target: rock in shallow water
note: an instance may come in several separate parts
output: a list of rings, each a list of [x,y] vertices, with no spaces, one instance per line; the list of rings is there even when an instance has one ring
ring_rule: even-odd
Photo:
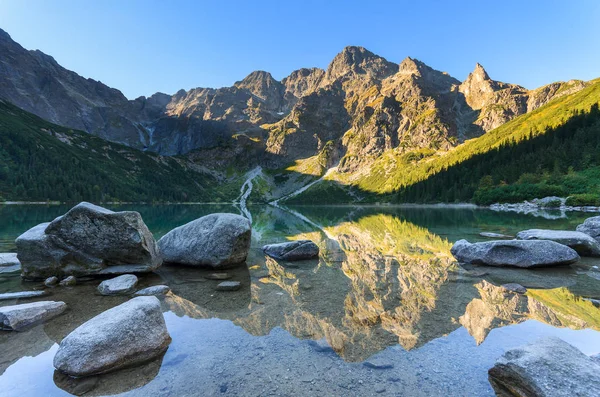
[[[154,238],[143,221],[139,213],[131,211],[115,212],[86,202],[82,202],[54,221],[38,225],[19,236],[16,241],[18,257],[22,265],[22,275],[27,278],[40,279],[52,276],[115,274],[134,272],[150,272],[160,266],[161,261]]]
[[[488,372],[490,381],[497,395],[504,397],[513,396],[536,397],[550,396],[557,397],[585,396],[596,397],[600,395],[600,366],[592,359],[574,347],[558,338],[544,338],[525,346],[507,351]]]
[[[241,285],[242,284],[238,281],[226,281],[219,283],[216,288],[217,291],[236,291],[240,289]]]
[[[159,300],[152,296],[143,296],[134,298],[120,305],[108,310],[93,318],[77,328],[63,339],[54,358],[54,365],[56,369],[66,374],[77,377],[98,374],[137,364],[148,361],[162,354],[167,348],[171,341],[161,310]]]
[[[264,253],[276,259],[290,261],[311,259],[319,256],[319,248],[315,243],[309,240],[296,240],[298,241],[284,242],[284,243],[265,245],[263,248]]]
[[[239,215],[224,213],[217,213],[202,217],[172,230],[160,239],[158,243],[163,259],[165,263],[199,266],[217,269],[239,264],[245,261],[250,247],[251,237],[251,225],[249,220]]]
[[[571,264],[580,259],[576,251],[564,245],[552,241],[544,240],[502,240],[486,242],[470,243],[465,240],[458,240],[452,248],[451,252],[458,262],[475,265],[502,266],[507,266],[523,268],[530,268],[563,265]]]
[[[73,286],[77,284],[77,279],[73,276],[69,276],[64,279],[60,281],[59,285],[64,287],[68,287]]]
[[[171,291],[170,287],[169,287],[165,285],[156,285],[158,286],[153,286],[145,288],[136,292],[134,295],[137,296],[161,296],[166,294],[170,292]]]
[[[6,293],[0,294],[0,301],[2,300],[19,299],[37,297],[45,295],[47,293],[44,291],[20,291],[22,292],[18,292]]]
[[[19,331],[31,325],[37,324],[57,316],[63,312],[66,308],[65,302],[43,301],[31,303],[0,307],[0,329]]]
[[[0,253],[0,273],[5,273],[10,272],[17,271],[21,269],[21,265],[16,253]]]
[[[129,294],[135,291],[137,285],[138,279],[135,275],[122,275],[115,278],[103,281],[98,287],[98,291],[103,295],[122,295]]]
[[[58,277],[54,276],[50,277],[49,277],[44,281],[44,285],[48,287],[51,287],[56,285],[60,282],[59,281]]]
[[[516,238],[523,240],[550,240],[568,246],[575,250],[579,254],[583,256],[600,256],[600,244],[592,237],[582,232],[574,231],[544,230],[546,229],[529,229],[518,233]]]
[[[516,283],[506,283],[508,284],[504,284],[501,286],[504,290],[520,294],[525,294],[527,291],[527,289],[521,285]]]
[[[576,231],[585,233],[593,238],[600,243],[600,215],[595,217],[591,217],[586,219],[583,224],[581,224],[576,227]]]
[[[480,236],[490,238],[513,238],[513,236],[498,233],[490,232],[483,232],[479,233]]]

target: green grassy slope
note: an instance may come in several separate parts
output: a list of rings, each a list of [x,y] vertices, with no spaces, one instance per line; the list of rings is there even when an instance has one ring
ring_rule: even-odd
[[[104,201],[219,201],[223,199],[206,188],[215,185],[214,179],[208,175],[194,171],[181,159],[164,157],[135,150],[122,145],[111,143],[85,133],[58,126],[45,121],[8,103],[0,101],[0,199],[7,200],[42,201],[51,200],[74,202],[84,200],[99,202]]]

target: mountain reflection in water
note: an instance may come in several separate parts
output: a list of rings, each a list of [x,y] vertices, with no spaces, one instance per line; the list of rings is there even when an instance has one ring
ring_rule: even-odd
[[[586,218],[587,214],[575,214],[556,220],[470,209],[351,207],[297,207],[292,212],[269,206],[250,206],[253,218],[253,242],[246,266],[227,270],[231,280],[240,281],[242,286],[239,291],[219,292],[214,289],[220,281],[212,279],[213,271],[183,267],[162,266],[155,274],[140,276],[139,288],[160,284],[168,284],[173,291],[163,300],[163,311],[183,319],[227,319],[253,336],[267,336],[281,328],[298,339],[315,340],[323,349],[325,341],[345,362],[361,362],[392,346],[400,345],[406,351],[416,350],[432,341],[463,328],[478,345],[483,343],[493,329],[533,320],[555,327],[600,330],[600,310],[587,298],[600,299],[600,261],[587,259],[568,267],[533,270],[460,267],[450,253],[451,244],[460,237],[478,241],[481,230],[510,234],[528,228],[572,229]],[[21,333],[0,332],[0,375],[24,357],[45,357],[69,332],[96,315],[125,301],[127,297],[101,297],[95,294],[96,280],[84,281],[74,288],[53,288],[50,300],[64,300],[70,308],[64,315]],[[170,329],[174,342],[164,361],[159,360],[140,368],[77,382],[56,373],[53,382],[60,388],[74,394],[87,390],[93,395],[114,394],[136,389],[149,382],[169,366],[183,368],[192,352],[175,352],[179,331]],[[233,206],[119,206],[114,208],[139,210],[150,229],[159,237],[172,228],[212,212],[237,212]],[[5,251],[12,250],[14,238],[29,227],[52,218],[66,211],[66,207],[0,206],[0,243]],[[295,262],[276,261],[262,254],[262,244],[309,238],[320,246],[320,259]],[[0,274],[0,292],[26,290],[41,287],[40,283],[22,282],[17,273]],[[507,291],[499,285],[510,282],[520,283],[529,289],[526,295],[520,295]],[[3,301],[2,305],[13,304],[17,301]]]

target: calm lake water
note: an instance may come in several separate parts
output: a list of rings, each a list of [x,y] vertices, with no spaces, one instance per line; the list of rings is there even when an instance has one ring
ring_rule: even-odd
[[[322,395],[343,396],[397,395],[418,396],[494,396],[486,372],[505,351],[547,335],[558,336],[590,355],[600,353],[600,310],[583,298],[600,298],[600,259],[586,259],[569,267],[540,270],[520,270],[458,267],[449,252],[452,243],[461,238],[481,242],[481,231],[513,234],[527,228],[571,229],[593,214],[573,213],[554,219],[465,208],[295,207],[289,211],[269,206],[250,207],[253,220],[253,243],[246,267],[228,271],[243,287],[235,292],[215,292],[218,281],[208,279],[209,271],[164,265],[154,274],[140,276],[140,287],[167,283],[173,292],[163,301],[166,323],[173,340],[165,356],[144,366],[76,381],[55,373],[52,362],[60,341],[77,326],[128,298],[99,296],[95,291],[99,280],[84,282],[72,288],[53,288],[44,300],[63,300],[70,308],[63,315],[23,332],[0,332],[0,396],[126,395],[137,396],[266,396],[271,395],[294,396]],[[177,226],[212,212],[240,212],[234,206],[196,205],[128,206],[110,206],[112,210],[138,210],[157,238]],[[67,212],[68,206],[0,206],[0,252],[15,251],[14,238],[29,228]],[[266,258],[260,250],[263,244],[306,238],[315,241],[322,251],[319,260],[285,263]],[[0,293],[44,288],[40,282],[22,282],[18,273],[0,273]],[[503,292],[499,285],[515,281],[529,288],[527,296]],[[0,305],[12,305],[18,301],[0,301]]]

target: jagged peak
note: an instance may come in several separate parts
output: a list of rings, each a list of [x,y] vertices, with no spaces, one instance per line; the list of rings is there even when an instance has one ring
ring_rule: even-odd
[[[261,70],[256,70],[247,75],[242,81],[237,81],[234,85],[239,88],[247,88],[248,86],[252,86],[258,83],[267,82],[265,83],[270,84],[277,81],[272,76],[269,72]]]
[[[349,73],[362,74],[369,74],[376,78],[384,78],[397,72],[399,66],[377,55],[363,47],[357,46],[347,46],[341,52],[337,54],[329,65],[326,72],[327,76],[327,80],[331,81],[336,79]]]
[[[0,39],[10,41],[12,41],[12,39],[11,37],[7,32],[0,28]]]
[[[407,57],[400,63],[399,68],[399,73],[406,74],[418,74],[422,66],[425,66],[425,64],[415,59],[410,57]]]
[[[488,74],[484,68],[480,63],[476,63],[475,67],[473,71],[469,76],[467,79],[472,78],[477,78],[481,80],[491,80]]]

